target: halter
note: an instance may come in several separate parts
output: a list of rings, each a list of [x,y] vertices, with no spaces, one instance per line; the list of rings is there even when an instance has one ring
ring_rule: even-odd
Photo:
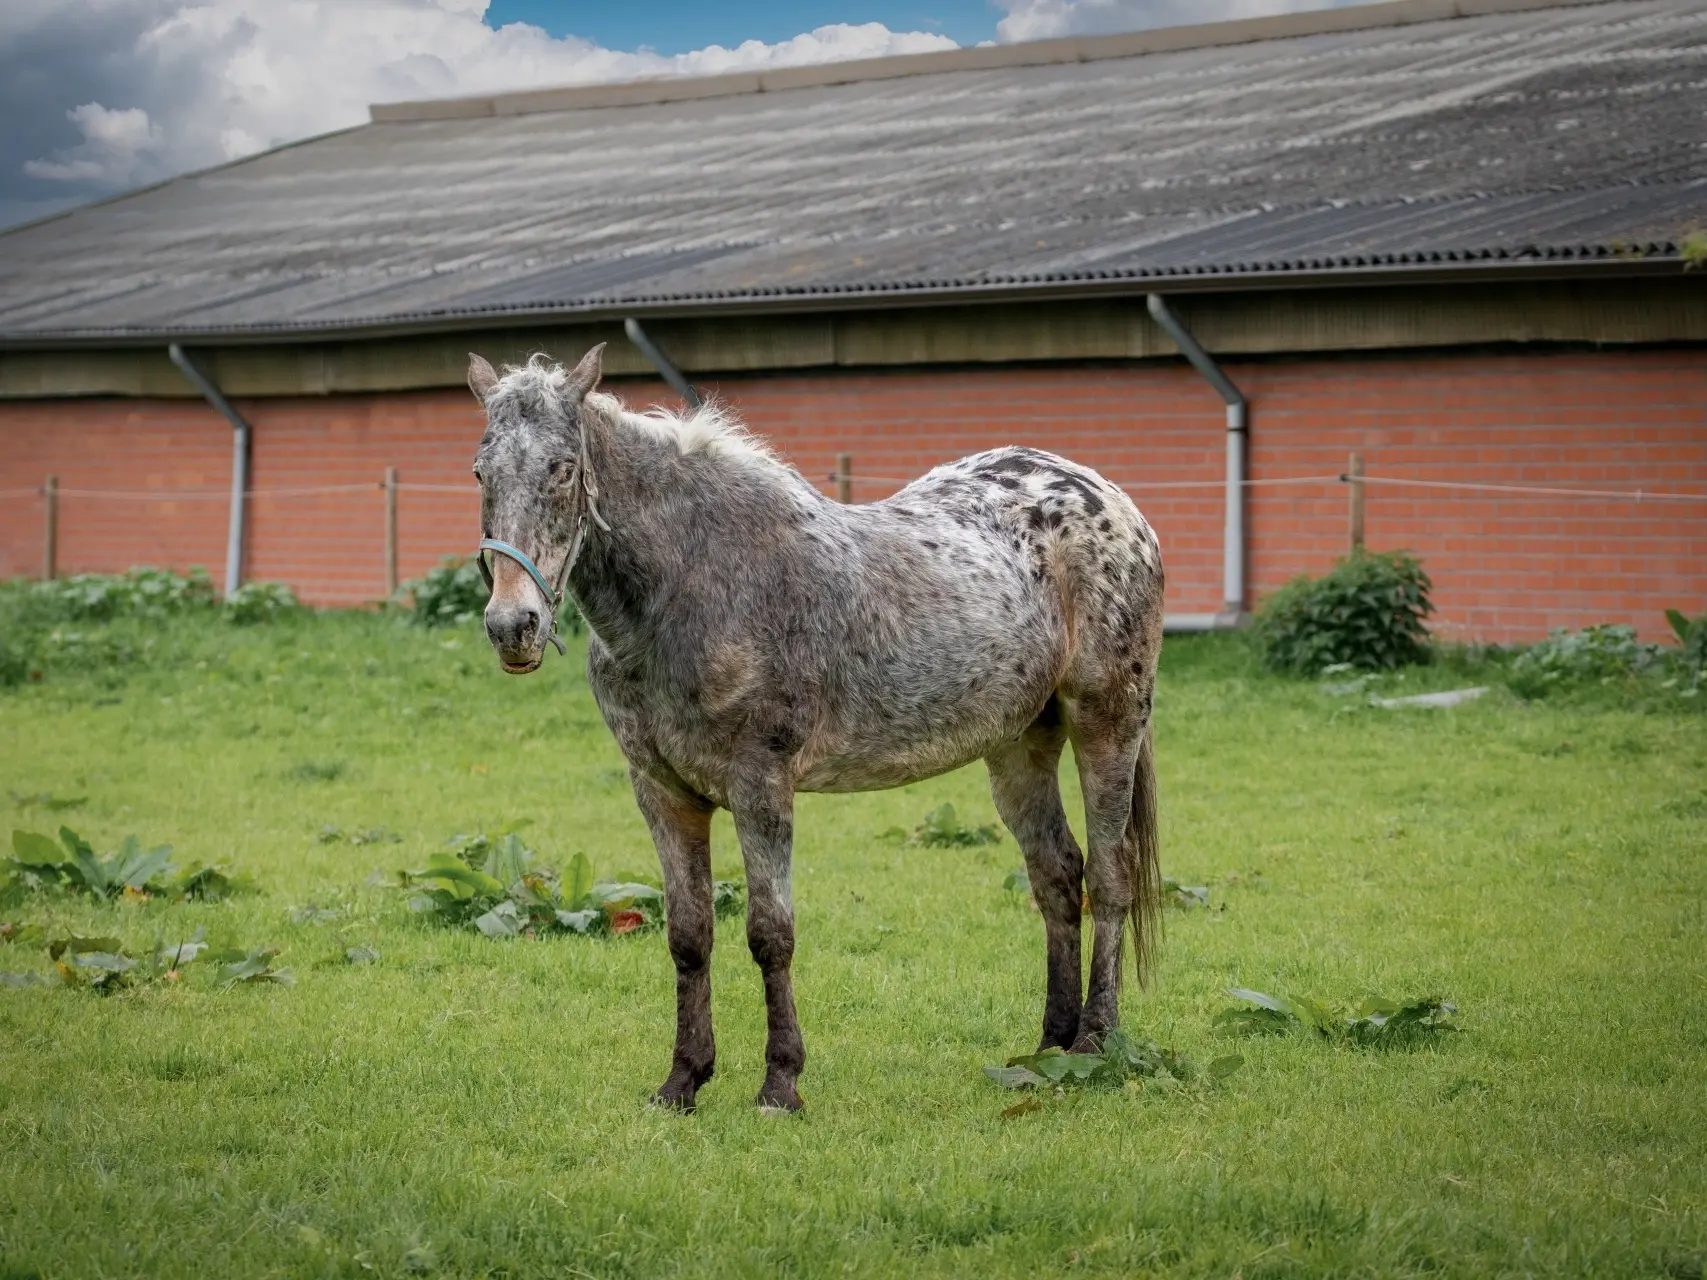
[[[597,486],[587,461],[585,437],[570,480],[571,490],[584,494],[585,500],[579,504],[574,534],[557,583],[553,586],[530,557],[512,544],[492,538],[482,538],[477,551],[476,562],[489,591],[494,590],[494,576],[484,553],[489,551],[508,557],[527,572],[548,602],[549,616],[545,639],[566,657],[566,647],[557,630],[557,616],[564,600],[567,581],[583,547],[586,523],[589,516],[601,529],[609,533],[610,527],[597,509]]]

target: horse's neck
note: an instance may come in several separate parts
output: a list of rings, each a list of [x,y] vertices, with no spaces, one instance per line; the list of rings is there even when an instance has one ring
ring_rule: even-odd
[[[699,509],[715,506],[716,499],[706,486],[706,470],[681,454],[674,441],[615,420],[594,422],[588,455],[597,491],[597,508],[609,530],[590,518],[586,521],[584,550],[571,576],[571,586],[591,630],[615,652],[637,655],[656,647],[657,595],[682,575],[696,572],[697,540],[716,524],[715,514]]]

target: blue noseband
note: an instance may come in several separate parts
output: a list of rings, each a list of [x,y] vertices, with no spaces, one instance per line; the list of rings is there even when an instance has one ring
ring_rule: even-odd
[[[503,555],[521,566],[531,577],[548,603],[550,615],[546,639],[556,647],[560,655],[566,655],[566,648],[556,629],[557,613],[562,604],[563,594],[561,590],[554,588],[530,557],[511,544],[495,539],[485,538],[480,541],[476,559],[489,590],[493,589],[493,575],[483,552],[490,551]]]

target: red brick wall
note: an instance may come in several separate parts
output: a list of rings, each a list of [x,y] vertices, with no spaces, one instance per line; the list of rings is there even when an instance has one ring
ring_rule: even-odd
[[[1248,361],[1227,366],[1251,399],[1251,478],[1258,480],[1336,473],[1360,449],[1371,475],[1576,488],[1707,490],[1707,360],[1694,350]],[[1223,409],[1208,388],[1183,365],[802,373],[721,378],[711,386],[826,491],[837,452],[853,454],[859,500],[875,499],[937,462],[1001,443],[1028,443],[1080,459],[1129,487],[1161,536],[1170,576],[1169,610],[1201,613],[1219,608]],[[1666,606],[1707,611],[1707,505],[1369,487],[1369,545],[1417,552],[1435,577],[1442,634],[1491,640],[1531,639],[1553,626],[1626,621],[1659,638]],[[316,603],[353,605],[383,593],[383,498],[377,483],[389,463],[407,484],[464,486],[480,419],[467,393],[457,390],[396,395],[249,401],[241,406],[255,426],[250,575],[288,581]],[[51,470],[70,488],[216,488],[228,481],[229,428],[198,402],[97,402],[0,404],[0,490],[37,484]],[[61,520],[62,570],[113,569],[139,562],[222,565],[225,503],[216,500],[145,503],[65,498]],[[1253,598],[1298,572],[1320,572],[1344,549],[1347,491],[1332,483],[1252,488],[1250,506]],[[415,576],[442,555],[466,550],[476,536],[473,496],[405,490],[400,499],[401,574]],[[0,497],[0,574],[35,573],[40,561],[40,500]],[[637,408],[668,396],[657,382],[613,383]],[[374,486],[327,496],[277,491],[331,484]],[[1145,489],[1185,481],[1210,482],[1204,489]]]
[[[63,491],[59,509],[58,563],[61,573],[124,568],[134,564],[208,567],[218,583],[223,570],[227,525],[231,432],[224,419],[199,403],[135,400],[90,400],[77,402],[0,402],[0,577],[38,576],[42,569],[43,505],[39,496],[14,491],[42,485],[47,474],[57,474]],[[156,491],[177,491],[175,499],[146,500],[143,495]],[[80,489],[127,496],[82,497]],[[206,491],[192,498],[184,490]]]

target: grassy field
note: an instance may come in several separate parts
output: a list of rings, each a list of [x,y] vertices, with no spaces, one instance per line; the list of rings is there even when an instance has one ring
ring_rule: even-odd
[[[346,1275],[1408,1275],[1701,1275],[1707,1249],[1707,736],[1702,715],[1521,703],[1501,691],[1454,711],[1394,711],[1253,671],[1237,638],[1170,639],[1157,702],[1166,872],[1212,889],[1210,909],[1170,911],[1158,983],[1125,999],[1126,1025],[1203,1061],[1236,1050],[1247,1065],[1217,1086],[1073,1092],[1019,1117],[979,1068],[1033,1048],[1041,1011],[1042,923],[1002,878],[1021,861],[1013,844],[935,851],[882,837],[948,799],[968,822],[994,821],[982,766],[889,794],[801,798],[797,824],[797,990],[809,1056],[801,1117],[760,1117],[750,1104],[762,1071],[762,992],[736,920],[720,924],[714,982],[720,1071],[689,1118],[645,1107],[668,1064],[674,976],[660,935],[493,941],[416,917],[386,878],[464,832],[529,818],[528,839],[555,863],[585,851],[602,874],[656,872],[617,752],[589,699],[576,653],[527,681],[499,675],[477,629],[429,633],[375,615],[303,618],[247,629],[208,620],[174,623],[135,666],[102,664],[0,694],[0,806],[13,826],[49,832],[64,820],[107,850],[128,833],[174,845],[179,861],[225,859],[257,877],[263,892],[221,904],[115,903],[27,894],[0,908],[0,919],[120,936],[135,950],[192,931],[280,948],[297,984],[220,989],[206,974],[110,997],[59,988],[0,989],[0,1277]],[[1228,1041],[1212,1023],[1232,984],[1346,1003],[1374,993],[1454,1000],[1463,1031],[1408,1051],[1377,1052],[1298,1036]],[[0,945],[0,970],[48,970],[41,946]],[[1438,667],[1379,685],[1413,691],[1462,681]],[[728,819],[718,818],[717,873],[740,872]],[[382,827],[399,840],[321,842],[328,823],[348,834]],[[345,946],[374,947],[376,964],[342,964]]]

